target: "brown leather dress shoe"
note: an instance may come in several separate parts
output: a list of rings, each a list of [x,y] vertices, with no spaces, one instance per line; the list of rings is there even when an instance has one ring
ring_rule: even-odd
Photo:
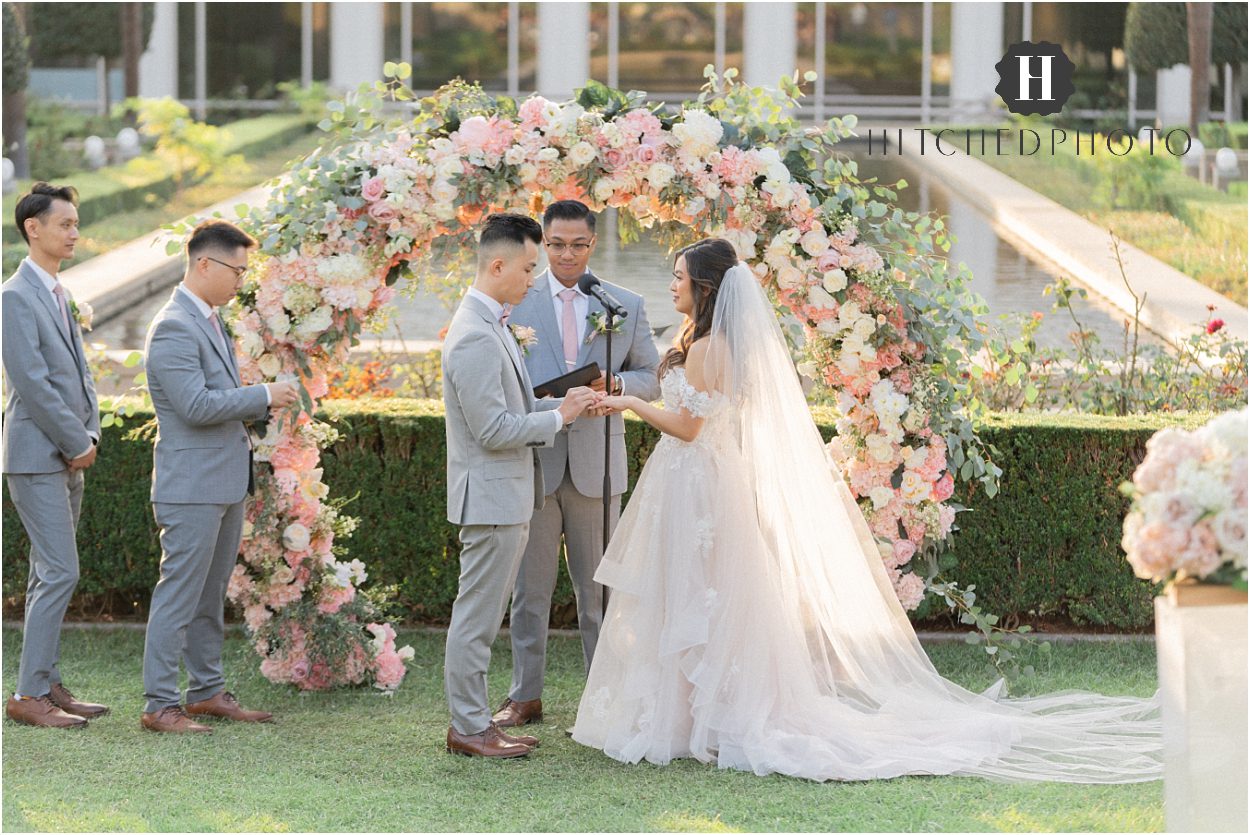
[[[186,705],[186,713],[192,716],[208,716],[227,719],[235,721],[257,723],[273,721],[273,714],[268,712],[243,709],[233,694],[227,691],[222,691],[208,699]]]
[[[88,725],[86,719],[66,712],[56,705],[48,694],[40,697],[19,699],[10,696],[6,704],[6,715],[12,720],[26,724],[42,727],[71,728],[84,728]]]
[[[445,746],[449,752],[469,756],[476,756],[492,758],[511,758],[524,757],[531,753],[532,748],[504,735],[493,723],[484,731],[473,735],[461,734],[453,727],[449,727]]]
[[[52,685],[49,694],[54,704],[67,713],[88,719],[93,719],[105,715],[110,711],[106,705],[84,702],[79,700],[66,688],[60,682]]]
[[[514,741],[525,745],[531,748],[538,748],[540,745],[540,740],[536,737],[526,735],[512,734],[505,733],[496,723],[492,722],[492,724],[504,739]]]
[[[212,728],[194,721],[189,718],[181,705],[173,705],[152,713],[143,713],[141,717],[141,724],[144,728],[155,732],[168,733],[212,733]]]
[[[543,721],[543,712],[541,699],[525,701],[514,701],[506,698],[499,710],[493,716],[494,723],[501,728],[516,727],[532,723],[537,723]]]

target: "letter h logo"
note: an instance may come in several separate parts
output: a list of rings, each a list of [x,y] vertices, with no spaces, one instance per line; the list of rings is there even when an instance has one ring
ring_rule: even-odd
[[[1058,45],[1044,41],[1036,43],[1026,41],[1011,45],[1004,56],[995,66],[1000,77],[995,91],[1003,100],[1010,112],[1023,115],[1051,115],[1060,111],[1075,89],[1073,82],[1074,66]]]

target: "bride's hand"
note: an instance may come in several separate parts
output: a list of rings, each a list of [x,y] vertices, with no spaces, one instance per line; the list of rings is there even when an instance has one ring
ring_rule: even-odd
[[[599,417],[611,414],[623,412],[630,408],[630,405],[633,398],[629,396],[618,395],[618,396],[603,396],[596,405],[587,410],[592,416]]]

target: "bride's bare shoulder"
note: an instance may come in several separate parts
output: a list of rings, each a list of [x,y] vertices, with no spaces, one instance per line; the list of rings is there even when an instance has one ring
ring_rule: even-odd
[[[697,389],[703,391],[707,390],[706,370],[706,361],[711,341],[710,337],[703,337],[691,344],[687,352],[685,362],[685,370],[688,383]]]

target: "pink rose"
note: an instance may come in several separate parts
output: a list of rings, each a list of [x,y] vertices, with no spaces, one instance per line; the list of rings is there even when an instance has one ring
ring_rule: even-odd
[[[1179,568],[1188,574],[1200,578],[1205,577],[1219,568],[1223,561],[1219,552],[1219,544],[1209,524],[1205,521],[1196,525],[1191,529],[1188,547],[1178,555]]]
[[[604,152],[604,158],[608,168],[613,169],[618,169],[627,162],[626,152],[618,148],[610,148]]]
[[[934,500],[938,502],[944,502],[950,498],[953,494],[954,488],[954,481],[953,476],[949,471],[938,480],[934,486]]]
[[[916,545],[909,540],[904,539],[893,542],[893,557],[896,565],[904,565],[913,557],[916,552]]]
[[[380,201],[370,204],[368,211],[369,216],[379,223],[384,224],[388,224],[398,216],[395,208],[388,203]]]
[[[657,149],[653,146],[644,144],[637,147],[634,152],[635,161],[641,164],[650,164],[655,161],[658,154]]]
[[[373,177],[366,180],[362,187],[362,196],[366,201],[373,202],[380,200],[385,192],[385,185],[383,179],[379,177]]]
[[[302,682],[307,679],[311,670],[311,666],[309,662],[306,658],[302,658],[291,665],[291,680],[297,683]]]

